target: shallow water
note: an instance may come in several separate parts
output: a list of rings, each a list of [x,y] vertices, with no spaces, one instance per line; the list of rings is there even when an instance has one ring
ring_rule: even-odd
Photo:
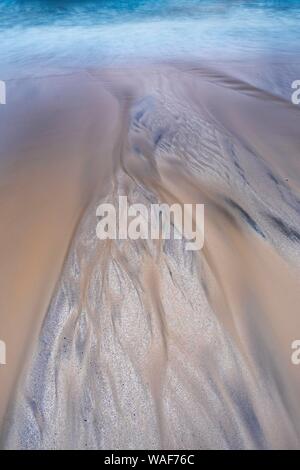
[[[299,302],[300,178],[300,108],[291,103],[291,83],[300,77],[300,66],[293,48],[298,40],[300,2],[179,1],[157,2],[5,2],[1,2],[1,74],[7,81],[7,104],[0,107],[0,212],[5,228],[0,234],[1,280],[1,338],[7,341],[8,364],[0,369],[2,387],[0,410],[2,418],[1,443],[4,448],[300,448],[299,368],[291,363],[291,343],[300,336]],[[96,236],[96,208],[101,201],[116,202],[119,195],[127,195],[131,202],[205,203],[205,244],[201,252],[188,252],[180,241],[99,241]]]
[[[300,1],[267,1],[211,0],[123,1],[19,1],[7,0],[0,2],[1,32],[0,57],[1,68],[5,78],[36,73],[49,73],[50,68],[75,66],[80,67],[118,64],[123,61],[151,58],[166,60],[171,59],[230,58],[246,60],[271,55],[275,58],[282,54],[297,56],[297,44],[300,39],[299,23],[300,17]]]

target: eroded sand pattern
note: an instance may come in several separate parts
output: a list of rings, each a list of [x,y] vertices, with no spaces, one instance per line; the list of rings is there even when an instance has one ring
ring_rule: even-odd
[[[14,100],[10,111],[18,141],[13,140],[9,119],[1,146],[7,158],[1,177],[1,218],[9,223],[10,233],[1,233],[4,327],[3,334],[19,344],[6,369],[1,369],[3,380],[2,409],[2,445],[6,448],[110,448],[114,449],[147,448],[181,449],[186,448],[297,448],[300,444],[300,370],[291,363],[291,344],[300,334],[299,243],[300,239],[299,190],[300,110],[279,94],[275,95],[213,66],[180,64],[158,65],[85,71],[12,83]],[[185,241],[117,240],[100,241],[96,236],[96,208],[102,201],[116,202],[120,195],[127,195],[130,202],[205,203],[205,245],[200,252],[185,251]]]

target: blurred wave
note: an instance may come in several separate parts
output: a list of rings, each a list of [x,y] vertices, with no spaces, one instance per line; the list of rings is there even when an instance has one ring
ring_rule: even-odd
[[[94,66],[113,64],[131,59],[165,59],[181,58],[240,57],[244,60],[248,57],[285,54],[296,55],[296,45],[300,38],[299,22],[300,18],[300,4],[299,0],[289,1],[267,0],[263,1],[215,0],[170,0],[162,2],[157,0],[143,1],[82,1],[0,0],[0,25],[0,61],[3,78],[9,78],[35,72],[45,73],[45,68]]]

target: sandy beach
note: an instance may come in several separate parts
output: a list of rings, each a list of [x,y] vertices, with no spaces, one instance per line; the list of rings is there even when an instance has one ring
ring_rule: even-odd
[[[8,449],[100,448],[105,449],[159,448],[170,449],[253,449],[300,448],[299,370],[291,361],[291,344],[299,335],[300,204],[299,191],[300,108],[293,105],[279,86],[275,91],[259,83],[258,75],[239,64],[176,61],[118,67],[89,68],[62,73],[8,80],[10,107],[0,108],[1,131],[0,214],[5,228],[0,234],[1,284],[1,336],[7,343],[8,364],[1,368],[1,447]],[[96,208],[100,202],[115,202],[121,194],[136,203],[200,203],[205,205],[205,244],[200,252],[187,252],[183,240],[99,240],[96,236]]]

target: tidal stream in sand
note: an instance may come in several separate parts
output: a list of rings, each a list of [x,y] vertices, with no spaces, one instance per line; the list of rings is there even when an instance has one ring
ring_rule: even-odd
[[[293,49],[299,41],[300,1],[153,1],[122,2],[0,1],[0,79],[6,82],[6,105],[0,105],[0,339],[6,342],[7,365],[0,367],[1,393],[0,400],[1,446],[5,448],[119,448],[214,448],[300,448],[300,367],[291,362],[291,343],[300,337],[300,254],[300,107],[291,103],[291,83],[300,78],[299,54]],[[96,235],[96,207],[102,202],[116,203],[125,194],[131,203],[205,204],[205,242],[202,251],[187,251],[183,240],[99,240]]]

